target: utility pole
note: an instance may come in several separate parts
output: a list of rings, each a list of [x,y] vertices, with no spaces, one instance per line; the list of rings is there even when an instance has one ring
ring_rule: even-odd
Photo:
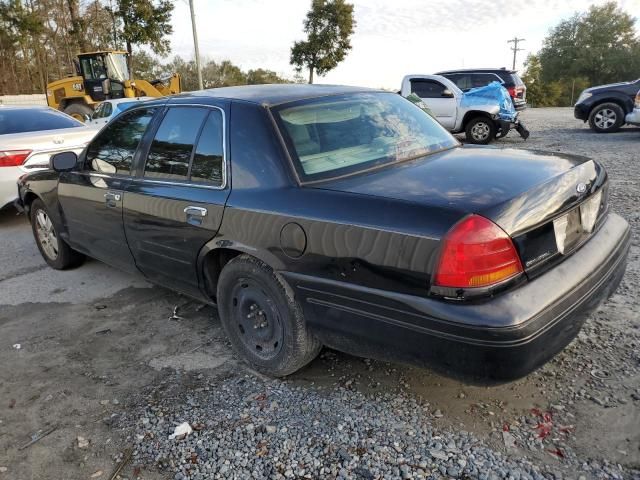
[[[510,48],[513,50],[513,65],[512,67],[514,71],[516,68],[516,58],[517,52],[522,50],[524,49],[518,48],[518,43],[526,40],[523,38],[518,38],[517,36],[513,39],[508,41],[508,43],[512,43],[515,45],[514,46]]]
[[[194,43],[196,68],[197,70],[198,87],[201,91],[203,88],[202,72],[201,68],[199,50],[196,27],[193,0],[189,0],[189,4],[190,8],[191,16],[192,27]]]

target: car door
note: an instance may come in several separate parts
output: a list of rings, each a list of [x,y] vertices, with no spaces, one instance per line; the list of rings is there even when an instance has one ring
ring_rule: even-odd
[[[127,112],[102,130],[89,144],[80,158],[80,168],[76,171],[61,173],[58,186],[58,195],[71,245],[105,262],[126,270],[135,270],[135,265],[125,237],[122,216],[122,209],[125,189],[131,180],[131,170],[134,158],[143,137],[155,114],[160,108],[142,108]]]
[[[221,222],[225,204],[230,190],[226,180],[225,151],[225,116],[223,108],[215,107],[175,105],[168,107],[141,161],[138,174],[126,188],[124,200],[124,218],[125,232],[138,267],[150,280],[187,293],[200,294],[197,271],[197,258],[202,247],[216,235]]]
[[[415,78],[411,80],[411,92],[419,96],[433,112],[438,122],[446,128],[451,129],[455,128],[455,123],[457,112],[457,102],[455,97],[447,95],[447,87],[437,80],[431,79]]]

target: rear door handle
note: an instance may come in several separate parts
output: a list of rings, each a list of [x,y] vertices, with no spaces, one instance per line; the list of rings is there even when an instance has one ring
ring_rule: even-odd
[[[121,200],[121,195],[118,193],[112,192],[108,192],[104,194],[104,198],[108,201],[108,200],[119,201]]]
[[[204,217],[208,214],[206,213],[208,212],[206,208],[193,206],[189,206],[184,209],[184,213],[188,216],[193,216]]]
[[[112,208],[118,207],[117,206],[117,201],[118,203],[121,199],[121,194],[119,193],[112,192],[108,192],[104,194],[105,202],[106,206]]]

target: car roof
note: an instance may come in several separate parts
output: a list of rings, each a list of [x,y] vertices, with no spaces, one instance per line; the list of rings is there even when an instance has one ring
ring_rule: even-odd
[[[189,98],[199,102],[204,102],[206,98],[217,99],[238,100],[268,106],[272,106],[295,101],[334,95],[369,92],[383,92],[380,90],[350,86],[328,85],[293,84],[266,84],[262,85],[249,85],[217,88],[197,91],[172,96],[170,101]]]
[[[518,71],[504,68],[478,68],[462,69],[442,71],[437,73],[438,74],[465,73],[503,73],[514,74]]]

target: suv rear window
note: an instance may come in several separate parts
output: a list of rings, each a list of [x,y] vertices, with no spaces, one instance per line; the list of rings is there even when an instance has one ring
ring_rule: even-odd
[[[0,134],[8,134],[60,129],[82,127],[82,123],[67,115],[50,108],[7,108],[6,110],[0,107]]]

